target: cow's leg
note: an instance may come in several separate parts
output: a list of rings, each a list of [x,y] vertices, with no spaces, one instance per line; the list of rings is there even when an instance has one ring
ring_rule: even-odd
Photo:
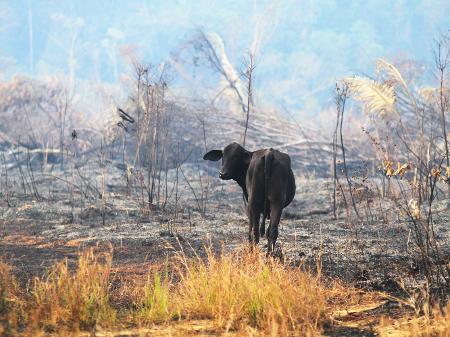
[[[260,237],[259,226],[260,215],[259,211],[256,215],[255,220],[254,218],[253,228],[255,243],[256,244],[260,243],[259,242]]]
[[[282,207],[277,205],[271,205],[270,216],[270,224],[269,226],[267,235],[268,239],[268,254],[273,253],[278,235],[278,226],[280,221],[282,209]]]
[[[260,225],[260,233],[261,237],[264,237],[265,233],[265,223],[266,219],[271,218],[269,217],[270,211],[270,205],[268,201],[267,199],[262,218]],[[266,232],[269,233],[269,231]]]
[[[252,219],[250,215],[250,211],[247,213],[249,213],[248,218],[249,216],[249,223],[248,236],[248,240],[251,245],[253,241]]]
[[[259,223],[260,213],[253,208],[254,207],[249,207],[248,212],[249,227],[248,228],[248,239],[251,244],[255,244],[259,243]]]
[[[259,225],[260,213],[254,209],[256,207],[252,207],[252,203],[251,205],[249,201],[248,211],[249,221],[249,242],[253,245],[259,243]]]
[[[264,237],[265,233],[265,226],[266,214],[263,214],[260,225],[260,233],[261,237]]]

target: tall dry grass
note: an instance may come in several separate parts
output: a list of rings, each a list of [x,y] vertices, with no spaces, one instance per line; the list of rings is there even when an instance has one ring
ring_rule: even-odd
[[[432,310],[430,315],[426,315],[421,317],[414,318],[408,325],[408,332],[411,337],[446,337],[450,336],[450,303],[443,309],[435,308]]]
[[[239,252],[234,254],[216,256],[210,251],[205,259],[189,259],[182,254],[162,268],[163,272],[155,272],[148,276],[148,281],[137,289],[130,289],[135,295],[133,304],[126,307],[116,305],[111,296],[111,286],[113,279],[111,272],[112,254],[95,254],[92,248],[80,255],[77,268],[73,270],[69,268],[67,260],[58,263],[50,270],[47,277],[36,278],[31,289],[27,292],[22,291],[22,299],[26,304],[26,315],[20,315],[15,311],[8,310],[10,322],[16,320],[14,327],[20,326],[24,334],[32,335],[56,332],[91,330],[98,328],[114,328],[127,323],[142,326],[148,324],[194,319],[210,319],[218,329],[231,330],[241,329],[249,326],[275,336],[288,336],[294,331],[308,335],[317,333],[326,321],[326,293],[317,276],[295,269],[288,268],[258,252]],[[16,289],[13,282],[4,283],[12,277],[5,264],[1,272],[9,277],[2,277],[2,311],[8,293]],[[10,325],[2,320],[3,331]]]
[[[171,304],[172,296],[170,292],[172,282],[169,279],[166,265],[165,268],[167,270],[162,273],[158,272],[154,272],[153,275],[148,275],[146,284],[134,290],[135,299],[134,304],[136,309],[133,313],[134,319],[141,325],[147,323],[161,323],[170,320],[173,316],[173,310]]]
[[[29,305],[29,317],[26,326],[28,332],[44,331],[49,332],[63,330],[71,331],[88,330],[99,325],[103,327],[112,327],[115,322],[116,310],[112,307],[109,299],[110,295],[112,255],[108,253],[96,254],[92,248],[79,255],[78,266],[75,271],[69,271],[67,259],[56,264],[50,271],[46,278],[36,278],[30,294]]]
[[[146,282],[132,284],[118,282],[112,271],[112,253],[96,253],[93,248],[80,254],[77,267],[70,268],[66,260],[56,264],[45,277],[36,278],[29,289],[21,288],[11,273],[10,266],[0,262],[0,335],[11,336],[42,336],[50,334],[64,336],[77,334],[81,331],[116,330],[125,327],[145,328],[157,324],[175,325],[178,321],[207,320],[218,331],[270,336],[313,336],[344,322],[347,314],[359,306],[364,307],[383,302],[379,294],[365,292],[333,282],[326,285],[319,274],[310,273],[301,268],[290,267],[266,256],[258,250],[250,251],[243,249],[227,255],[215,255],[210,249],[204,258],[189,258],[181,254],[150,272]],[[442,311],[429,310],[421,317],[408,317],[401,329],[415,336],[447,336],[449,331],[450,305]],[[385,319],[380,326],[379,332],[388,330],[382,328],[395,326]]]
[[[179,317],[186,318],[200,318],[213,319],[219,327],[227,329],[239,329],[249,325],[265,331],[270,335],[279,336],[288,336],[293,330],[304,335],[309,335],[319,331],[326,320],[325,316],[326,298],[324,288],[321,284],[319,277],[296,269],[287,268],[275,260],[268,259],[258,251],[242,253],[242,251],[228,256],[215,256],[210,250],[206,261],[198,260],[193,261],[183,260],[182,267],[180,271],[181,279],[174,293],[174,304]]]
[[[398,336],[421,337],[446,337],[450,336],[450,302],[443,308],[435,307],[431,309],[424,308],[425,312],[423,315],[410,317],[405,317],[401,320],[389,318],[383,318],[376,330],[380,336]]]
[[[19,321],[23,318],[24,312],[24,302],[21,298],[21,290],[15,277],[12,275],[10,266],[0,259],[0,336],[13,336],[18,332]]]

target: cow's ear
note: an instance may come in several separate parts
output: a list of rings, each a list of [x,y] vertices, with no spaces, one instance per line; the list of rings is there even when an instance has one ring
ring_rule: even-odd
[[[213,161],[217,161],[221,159],[223,155],[223,151],[221,150],[211,150],[203,156],[203,159],[206,160]]]

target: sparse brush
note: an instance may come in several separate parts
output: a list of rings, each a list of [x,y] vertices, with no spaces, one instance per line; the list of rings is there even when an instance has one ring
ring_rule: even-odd
[[[110,254],[95,255],[92,248],[80,255],[77,269],[73,272],[69,271],[67,260],[59,263],[54,267],[46,279],[35,279],[34,288],[32,292],[33,298],[32,302],[31,319],[28,325],[28,330],[41,329],[48,331],[57,331],[61,329],[67,329],[74,331],[81,329],[90,329],[98,325],[103,326],[110,326],[115,322],[116,311],[111,307],[109,299],[111,262],[112,258]]]

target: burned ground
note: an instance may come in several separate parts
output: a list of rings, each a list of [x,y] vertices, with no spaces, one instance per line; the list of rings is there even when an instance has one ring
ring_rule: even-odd
[[[193,166],[186,164],[184,168],[187,180],[180,183],[177,203],[169,202],[164,209],[155,207],[149,210],[135,192],[128,196],[123,194],[126,185],[115,184],[108,187],[106,199],[85,201],[78,192],[70,190],[64,181],[51,178],[42,180],[36,187],[41,192],[39,198],[12,196],[1,204],[0,250],[5,259],[17,268],[16,272],[27,280],[31,275],[42,273],[49,266],[65,257],[74,260],[78,251],[88,246],[113,244],[114,252],[114,263],[118,267],[134,264],[136,272],[144,273],[147,265],[159,263],[175,251],[182,249],[189,254],[200,254],[205,246],[211,245],[217,250],[232,251],[246,242],[247,220],[241,191],[233,183],[222,182],[215,177],[203,176],[203,184],[208,183],[208,198],[203,212],[198,210],[198,201],[192,192],[201,188],[198,176],[191,175]],[[400,279],[414,286],[420,271],[420,264],[415,257],[415,248],[408,223],[395,209],[390,210],[386,204],[383,215],[373,204],[377,200],[361,201],[363,216],[359,221],[334,220],[331,206],[332,184],[330,180],[311,176],[297,176],[297,193],[293,203],[284,211],[280,227],[279,249],[287,263],[308,265],[313,268],[319,256],[322,262],[322,273],[368,289],[390,290]],[[445,201],[437,201],[434,212],[435,229],[440,242],[444,243],[442,250],[448,258],[450,236],[448,227],[449,215],[445,210]],[[123,172],[114,168],[108,181],[124,182]],[[397,219],[388,225],[385,220],[386,216]],[[265,238],[260,244],[261,249],[267,244]],[[59,175],[56,170],[52,175]]]

